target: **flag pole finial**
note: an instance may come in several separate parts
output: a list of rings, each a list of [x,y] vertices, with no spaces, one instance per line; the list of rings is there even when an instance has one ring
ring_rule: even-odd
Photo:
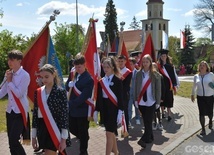
[[[58,10],[54,10],[52,15],[50,17],[49,21],[47,21],[47,25],[48,25],[57,18],[55,17],[60,14],[60,11]]]

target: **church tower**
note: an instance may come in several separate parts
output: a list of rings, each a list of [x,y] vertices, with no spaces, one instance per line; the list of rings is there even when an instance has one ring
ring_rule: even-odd
[[[163,31],[168,35],[168,24],[169,20],[163,18],[163,6],[164,2],[161,0],[148,0],[147,5],[147,19],[143,20],[141,20],[142,22],[142,26],[148,35],[149,31],[152,35],[153,42],[155,50],[160,50],[162,47],[162,37]]]

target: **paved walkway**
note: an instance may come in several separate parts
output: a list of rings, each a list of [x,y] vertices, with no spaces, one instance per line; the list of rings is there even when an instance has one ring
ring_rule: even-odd
[[[175,95],[175,100],[174,107],[172,110],[173,114],[173,118],[169,123],[167,120],[163,120],[163,127],[164,127],[163,131],[154,131],[154,135],[155,141],[151,144],[147,144],[147,146],[143,151],[137,143],[141,136],[143,132],[142,125],[136,125],[134,120],[131,121],[135,128],[130,129],[130,136],[124,139],[119,136],[118,141],[119,151],[121,155],[166,155],[185,140],[195,133],[201,129],[198,118],[198,111],[196,102],[194,103],[191,102],[190,99],[184,98]],[[105,155],[105,135],[104,128],[100,127],[96,128],[90,128],[89,133],[90,131],[90,136],[89,145],[88,149],[89,155]],[[0,133],[0,155],[9,155],[8,143],[6,133]],[[73,137],[72,140],[72,147],[68,149],[69,155],[79,155],[79,143],[77,139]],[[28,155],[33,155],[33,150],[31,146],[24,146],[26,151]],[[205,123],[208,123],[207,119]]]

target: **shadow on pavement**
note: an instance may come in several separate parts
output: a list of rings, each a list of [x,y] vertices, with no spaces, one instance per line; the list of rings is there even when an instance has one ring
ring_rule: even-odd
[[[169,121],[165,119],[162,120],[163,126],[166,131],[166,133],[170,133],[174,134],[178,132],[178,131],[181,127],[183,124],[178,124],[177,125],[176,120],[178,120],[182,117],[184,116],[182,115],[178,114],[180,113],[175,113],[173,114],[172,112],[172,119],[173,120]]]

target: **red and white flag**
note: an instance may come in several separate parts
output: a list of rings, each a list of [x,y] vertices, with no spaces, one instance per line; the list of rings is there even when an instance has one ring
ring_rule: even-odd
[[[100,73],[101,69],[100,62],[99,54],[97,48],[96,33],[95,26],[95,22],[99,21],[97,20],[91,19],[90,18],[89,23],[90,21],[86,36],[85,42],[83,46],[84,46],[82,52],[85,56],[86,62],[86,67],[93,78],[94,80],[94,89],[92,98],[95,99],[97,94],[96,89],[97,91],[98,78],[100,77]]]
[[[185,32],[181,31],[180,32],[180,49],[184,49],[186,45],[186,39]]]
[[[39,70],[46,62],[47,53],[47,49],[49,41],[49,27],[47,26],[45,26],[38,36],[32,44],[24,55],[24,57],[21,64],[22,64],[23,68],[29,73],[30,77],[30,83],[28,89],[28,95],[29,99],[33,102],[34,98],[34,91],[40,86],[41,82],[38,78],[39,74]]]

